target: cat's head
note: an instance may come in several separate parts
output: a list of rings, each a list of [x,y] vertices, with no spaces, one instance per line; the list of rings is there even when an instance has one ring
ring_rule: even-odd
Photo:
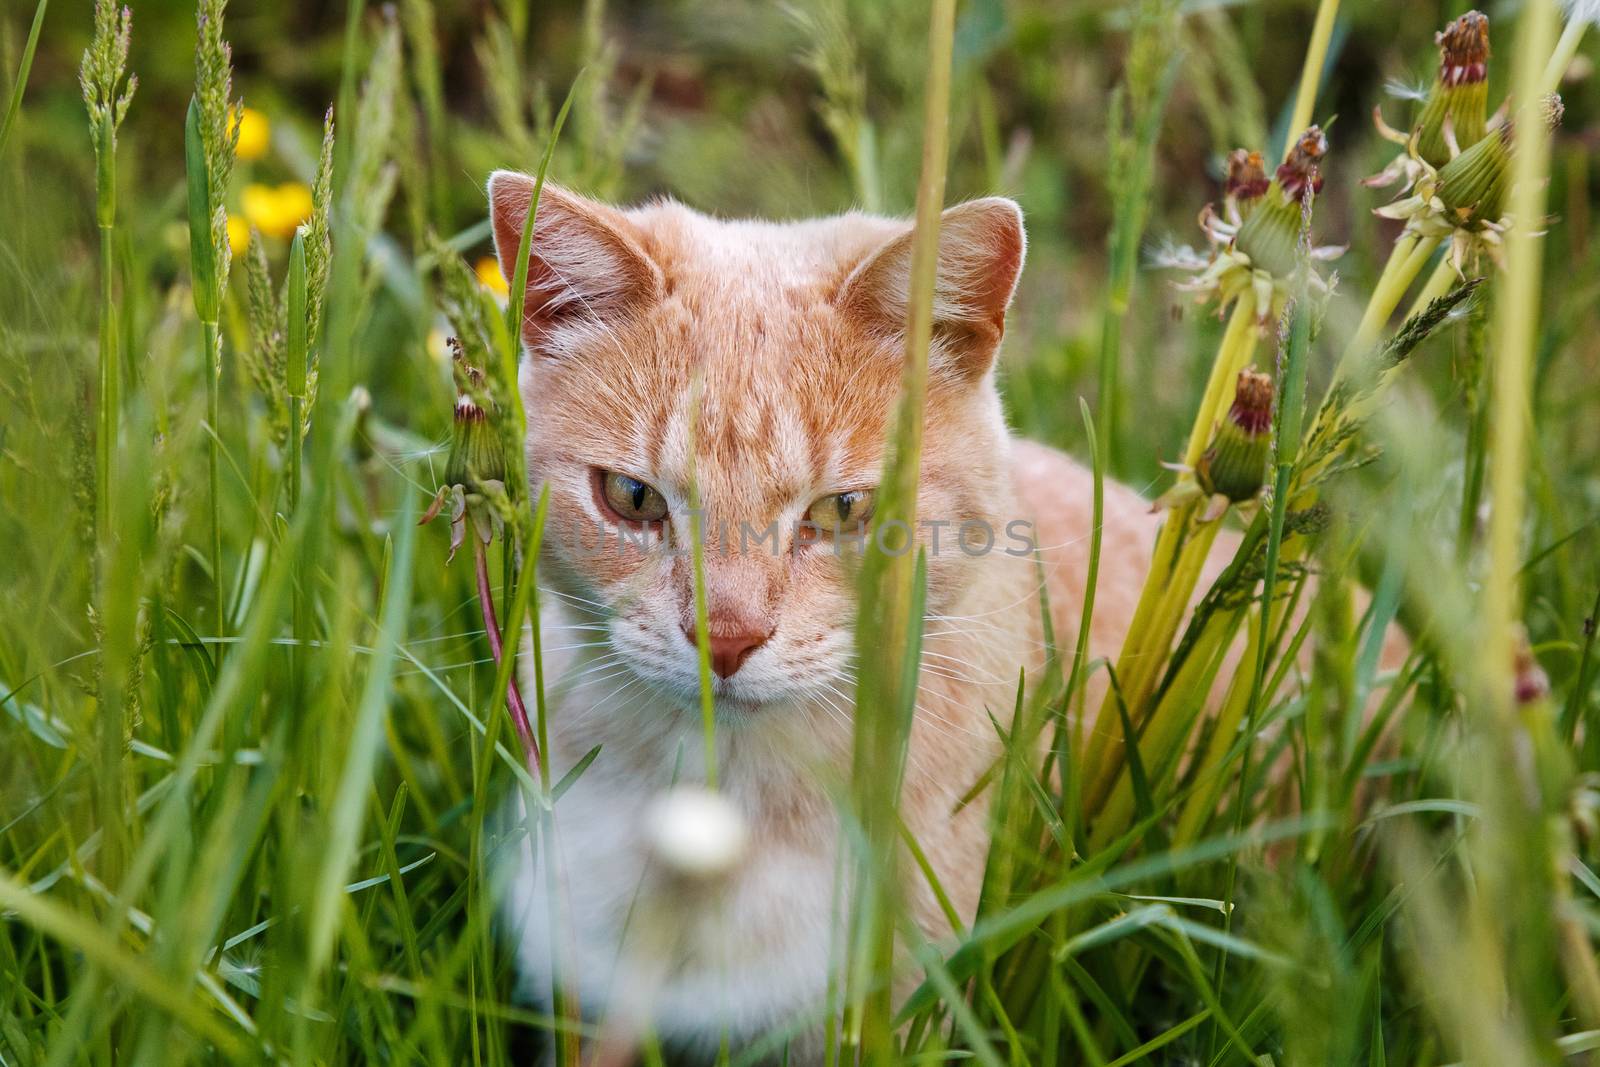
[[[538,203],[527,278],[521,382],[527,413],[530,480],[549,487],[546,572],[632,673],[687,707],[698,701],[694,577],[689,545],[695,491],[701,504],[705,592],[718,706],[741,712],[848,689],[855,611],[855,523],[869,518],[901,381],[912,244],[910,222],[859,214],[795,223],[717,220],[668,201],[620,210],[546,183]],[[1004,427],[991,372],[1025,251],[1021,212],[1011,200],[991,198],[952,207],[942,217],[916,536],[929,550],[928,612],[949,612],[990,554],[1006,550],[1012,498]],[[525,175],[498,171],[488,182],[493,231],[502,270],[510,279],[535,183]]]

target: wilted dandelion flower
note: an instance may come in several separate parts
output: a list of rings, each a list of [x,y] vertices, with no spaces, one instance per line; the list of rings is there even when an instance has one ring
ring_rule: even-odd
[[[1306,197],[1318,191],[1322,185],[1321,166],[1328,144],[1320,128],[1313,125],[1301,135],[1271,181],[1266,181],[1259,153],[1238,150],[1230,154],[1224,213],[1218,214],[1210,204],[1202,211],[1199,222],[1213,249],[1208,259],[1186,248],[1164,255],[1161,265],[1190,270],[1195,276],[1179,284],[1180,289],[1197,293],[1201,302],[1216,297],[1220,314],[1243,292],[1253,292],[1258,326],[1262,328],[1276,316],[1289,292],[1299,261],[1299,245]],[[1310,258],[1325,261],[1343,253],[1342,246],[1312,247]],[[1313,291],[1326,293],[1326,283],[1312,271],[1310,282]]]
[[[1265,482],[1270,450],[1270,435],[1275,391],[1270,375],[1247,368],[1238,374],[1233,402],[1192,472],[1178,465],[1167,465],[1194,476],[1182,479],[1154,503],[1152,510],[1180,506],[1202,498],[1208,502],[1201,521],[1213,521],[1221,517],[1230,505],[1248,505],[1259,496]]]
[[[679,786],[663,796],[647,815],[646,831],[650,847],[655,858],[675,874],[697,880],[715,878],[732,870],[744,853],[747,837],[744,818],[735,806],[722,795],[699,787]]]
[[[1428,167],[1438,168],[1485,137],[1487,118],[1487,64],[1489,56],[1489,26],[1487,17],[1478,11],[1470,11],[1453,21],[1434,37],[1440,51],[1439,68],[1414,127],[1409,133],[1392,128],[1384,119],[1380,107],[1374,107],[1374,123],[1382,137],[1402,146],[1402,150],[1383,170],[1362,182],[1370,187],[1385,188],[1400,180],[1402,190],[1409,189],[1424,175]]]
[[[236,149],[236,159],[253,162],[265,155],[270,145],[270,123],[263,113],[251,107],[244,106],[230,110],[228,119],[230,126],[237,122],[238,138]]]
[[[1525,629],[1519,626],[1513,638],[1513,697],[1517,706],[1525,707],[1547,698],[1550,691],[1549,678],[1534,654]]]
[[[469,524],[480,545],[488,545],[504,528],[506,462],[504,443],[491,418],[492,403],[485,393],[483,372],[466,364],[457,343],[453,340],[458,391],[454,409],[453,430],[444,483],[420,521],[425,524],[440,515],[448,501],[451,527],[451,560],[466,538]]]
[[[311,189],[302,183],[292,181],[273,186],[257,183],[247,184],[241,195],[242,212],[246,220],[263,234],[287,239],[292,237],[297,227],[311,216],[313,209],[313,197]]]
[[[1514,146],[1514,124],[1508,121],[1438,169],[1421,160],[1421,172],[1408,195],[1375,211],[1381,216],[1406,221],[1406,232],[1422,237],[1451,241],[1450,261],[1460,275],[1484,253],[1497,263],[1501,263],[1502,236],[1512,223],[1503,213],[1509,183],[1511,156]],[[1547,99],[1542,121],[1552,126],[1560,121],[1561,107],[1558,96]]]
[[[1236,225],[1242,222],[1244,217],[1267,192],[1271,183],[1265,172],[1261,152],[1238,148],[1229,154],[1224,188],[1225,206],[1231,221]]]

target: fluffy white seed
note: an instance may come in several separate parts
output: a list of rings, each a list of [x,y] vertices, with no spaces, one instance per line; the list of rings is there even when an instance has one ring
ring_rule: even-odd
[[[733,804],[719,794],[694,786],[680,786],[663,795],[648,813],[646,830],[652,851],[657,859],[675,873],[697,879],[712,878],[726,873],[738,863],[745,849],[747,834],[744,818]]]
[[[1581,20],[1593,25],[1600,25],[1600,0],[1563,0],[1563,5],[1568,13],[1568,17],[1573,20]]]

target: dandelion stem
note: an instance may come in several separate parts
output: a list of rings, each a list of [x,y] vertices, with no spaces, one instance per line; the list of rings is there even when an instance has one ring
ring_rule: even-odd
[[[1406,321],[1424,310],[1435,300],[1446,295],[1452,288],[1457,279],[1455,268],[1446,256],[1439,260],[1424,286],[1412,303],[1406,315]]]
[[[1562,79],[1573,60],[1588,26],[1588,20],[1575,13],[1567,22],[1543,71],[1539,85],[1539,95],[1543,96],[1558,91]]]
[[[1198,507],[1188,505],[1175,509],[1158,534],[1151,571],[1144,586],[1115,668],[1122,697],[1132,715],[1137,715],[1193,590],[1217,531],[1214,523],[1194,529]],[[1238,297],[1217,352],[1184,454],[1186,466],[1194,467],[1230,397],[1229,388],[1253,356],[1257,339],[1255,299],[1249,290]],[[1096,811],[1120,773],[1125,753],[1111,742],[1120,740],[1117,730],[1093,728],[1083,760],[1084,806],[1088,813]],[[1094,722],[1109,724],[1117,693],[1108,690]]]
[[[1240,371],[1248,365],[1254,350],[1253,330],[1257,312],[1253,296],[1247,293],[1239,297],[1229,320],[1210,373],[1184,455],[1183,464],[1192,468],[1199,460],[1216,424],[1220,420],[1230,401],[1231,390]]]
[[[1320,0],[1303,66],[1293,113],[1286,130],[1286,142],[1283,155],[1287,156],[1294,143],[1294,138],[1311,124],[1318,90],[1330,43],[1339,5],[1338,0]]]
[[[1440,242],[1439,237],[1421,237],[1406,233],[1396,243],[1365,308],[1359,324],[1336,369],[1336,378],[1349,372],[1353,363],[1369,351],[1402,298]]]
[[[1518,45],[1514,97],[1526,121],[1517,122],[1517,149],[1513,156],[1510,213],[1516,223],[1506,236],[1507,269],[1503,278],[1494,327],[1493,391],[1490,400],[1489,484],[1492,503],[1489,534],[1490,563],[1485,580],[1485,653],[1482,664],[1489,705],[1508,717],[1514,712],[1512,631],[1518,615],[1519,556],[1525,501],[1525,472],[1528,407],[1538,323],[1543,244],[1536,227],[1544,212],[1550,139],[1547,125],[1531,116],[1540,83],[1536,57],[1547,53],[1557,14],[1550,0],[1533,0],[1525,7]]]

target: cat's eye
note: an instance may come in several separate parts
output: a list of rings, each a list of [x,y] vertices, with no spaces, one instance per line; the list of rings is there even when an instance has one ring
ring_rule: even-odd
[[[822,532],[854,531],[862,527],[871,517],[874,501],[874,492],[868,488],[831,494],[820,498],[811,504],[805,516],[805,521]]]
[[[668,503],[659,491],[647,483],[622,473],[613,471],[597,471],[599,496],[607,509],[620,521],[636,524],[656,523],[665,519],[668,513]]]

